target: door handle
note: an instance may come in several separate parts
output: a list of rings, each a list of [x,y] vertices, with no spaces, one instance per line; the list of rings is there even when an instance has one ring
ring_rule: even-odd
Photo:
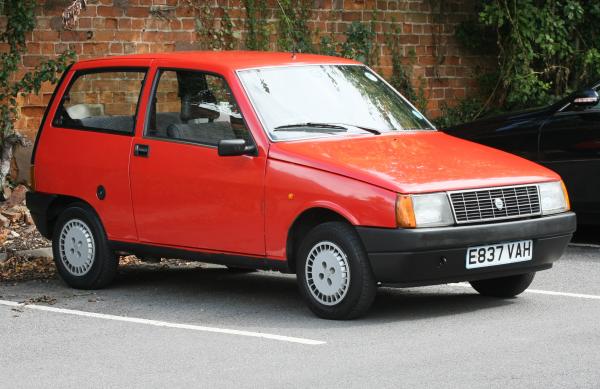
[[[149,145],[139,144],[135,144],[134,149],[134,156],[144,157],[148,157],[149,155]]]

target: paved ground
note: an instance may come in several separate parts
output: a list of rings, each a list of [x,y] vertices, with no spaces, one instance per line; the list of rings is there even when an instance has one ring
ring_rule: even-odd
[[[597,388],[600,384],[600,248],[570,247],[564,259],[551,270],[538,274],[531,288],[538,293],[526,293],[517,299],[499,300],[481,297],[468,287],[455,285],[399,290],[381,288],[371,314],[365,319],[348,322],[335,322],[316,319],[304,306],[297,292],[294,277],[270,273],[234,275],[219,267],[176,270],[136,269],[122,273],[114,287],[94,293],[75,291],[64,286],[59,280],[0,285],[0,386],[19,387],[312,387],[362,387],[575,388]],[[5,305],[42,296],[57,299],[48,312],[42,303],[25,308]],[[260,337],[254,332],[285,337],[276,339]],[[222,333],[228,330],[243,330],[251,333]],[[106,314],[92,317],[87,312]],[[574,293],[552,295],[545,292]]]

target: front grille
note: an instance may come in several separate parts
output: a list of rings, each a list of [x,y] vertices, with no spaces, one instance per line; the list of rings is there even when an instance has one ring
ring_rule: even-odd
[[[520,218],[529,216],[540,215],[540,200],[538,186],[534,185],[528,186],[504,187],[489,189],[475,190],[452,192],[449,193],[454,214],[458,224],[470,223],[494,220],[505,219]]]

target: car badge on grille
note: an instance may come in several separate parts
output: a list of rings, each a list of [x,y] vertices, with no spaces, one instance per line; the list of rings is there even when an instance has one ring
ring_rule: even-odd
[[[500,198],[496,198],[494,199],[494,203],[495,207],[499,210],[502,210],[504,207],[504,201]]]

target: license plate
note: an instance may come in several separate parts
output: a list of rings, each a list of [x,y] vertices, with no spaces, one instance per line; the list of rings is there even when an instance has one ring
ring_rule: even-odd
[[[533,244],[532,240],[526,240],[524,241],[510,242],[491,245],[473,247],[467,248],[466,261],[466,268],[470,269],[493,266],[513,263],[527,261],[532,259],[533,251]]]

